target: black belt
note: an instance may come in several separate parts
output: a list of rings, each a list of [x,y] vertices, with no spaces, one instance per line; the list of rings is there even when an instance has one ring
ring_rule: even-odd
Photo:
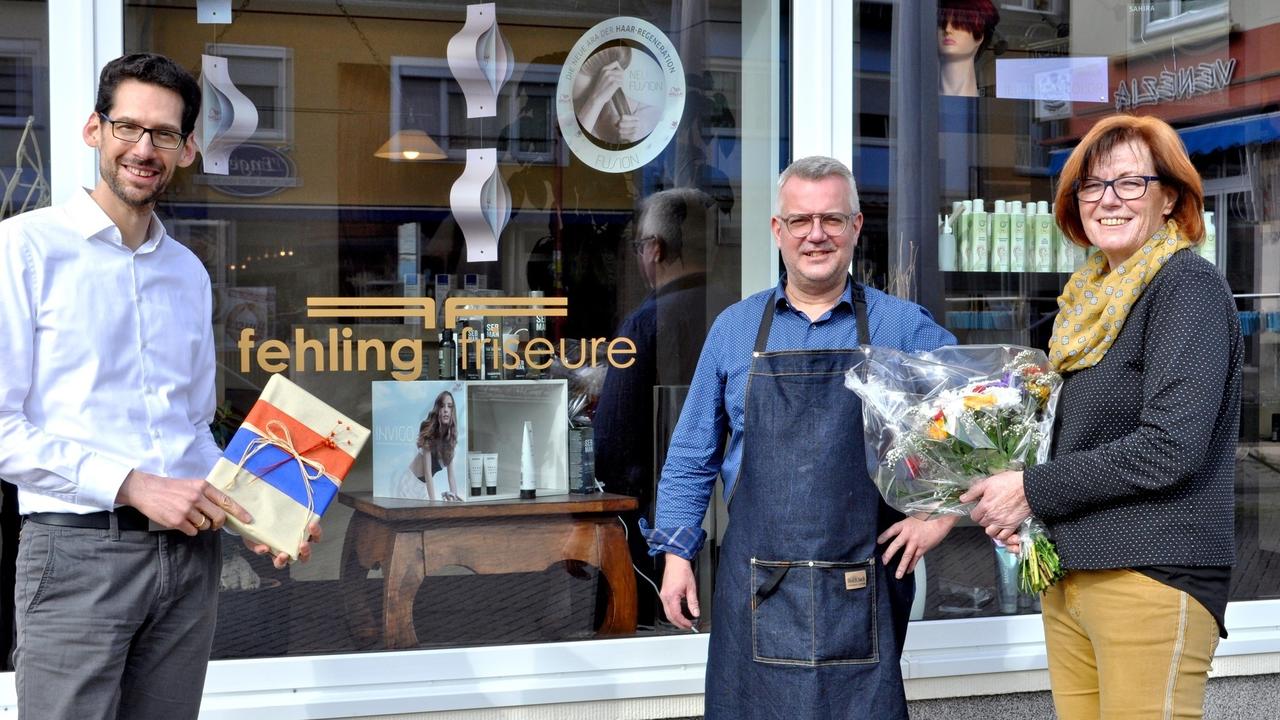
[[[114,511],[102,511],[85,514],[58,512],[42,512],[32,513],[25,516],[27,521],[53,526],[95,529],[109,529],[111,525],[111,516],[116,516],[118,530],[126,531],[149,531],[149,519],[134,507],[123,506]]]

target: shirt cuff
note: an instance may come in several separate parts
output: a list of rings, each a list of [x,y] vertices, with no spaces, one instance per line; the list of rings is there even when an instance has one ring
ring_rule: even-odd
[[[705,542],[707,535],[705,531],[700,527],[650,528],[645,518],[640,518],[639,523],[641,533],[650,547],[649,554],[655,556],[664,553],[670,553],[691,561],[696,557]]]
[[[125,464],[95,453],[90,453],[81,465],[76,503],[109,511],[116,507],[116,499],[123,483],[133,468]]]

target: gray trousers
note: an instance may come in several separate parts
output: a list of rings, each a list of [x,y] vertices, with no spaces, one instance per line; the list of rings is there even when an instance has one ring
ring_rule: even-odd
[[[21,531],[15,597],[17,617],[16,684],[20,720],[176,720],[197,718],[214,629],[221,559],[219,533],[202,532],[193,538],[177,533],[55,527],[27,521]]]

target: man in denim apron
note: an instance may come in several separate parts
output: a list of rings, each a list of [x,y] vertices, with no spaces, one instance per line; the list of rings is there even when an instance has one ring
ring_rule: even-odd
[[[662,473],[655,527],[644,532],[654,554],[667,553],[661,594],[667,617],[687,629],[701,616],[690,562],[706,539],[701,526],[717,473],[723,478],[730,519],[718,565],[706,683],[706,718],[907,718],[899,661],[915,586],[908,574],[921,556],[945,537],[955,519],[924,521],[907,518],[885,506],[867,474],[859,398],[843,387],[843,373],[852,365],[858,344],[874,344],[908,351],[925,350],[956,342],[922,307],[854,283],[848,272],[862,223],[854,181],[847,167],[832,158],[811,157],[796,161],[781,175],[772,232],[787,271],[777,287],[736,303],[718,317],[708,336]],[[896,570],[887,564],[901,551]]]

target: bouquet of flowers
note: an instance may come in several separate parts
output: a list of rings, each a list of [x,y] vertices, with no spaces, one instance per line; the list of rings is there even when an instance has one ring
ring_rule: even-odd
[[[947,346],[931,352],[909,354],[885,348],[862,346],[860,360],[847,372],[845,385],[862,398],[868,472],[888,504],[901,512],[928,517],[944,514],[966,515],[973,507],[958,500],[972,483],[1003,470],[1021,470],[1046,460],[1061,380],[1042,351],[1007,345]],[[1041,593],[1064,574],[1044,525],[1030,517],[1020,528],[1020,587],[1026,594]]]

